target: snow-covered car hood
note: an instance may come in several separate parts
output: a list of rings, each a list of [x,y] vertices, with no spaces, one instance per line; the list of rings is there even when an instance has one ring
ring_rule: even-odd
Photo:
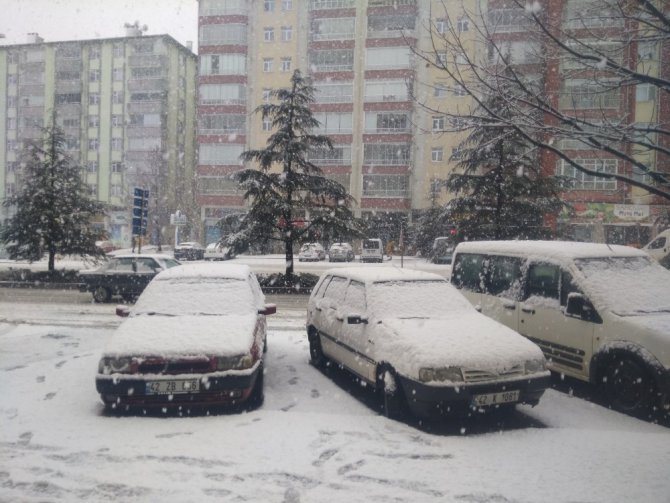
[[[119,326],[104,349],[104,356],[144,356],[148,355],[159,356],[204,355],[234,356],[248,353],[253,344],[254,332],[257,316],[252,313],[240,315],[186,315],[182,316],[144,315],[130,317]]]
[[[437,318],[384,319],[380,324],[375,322],[368,325],[373,331],[373,345],[377,361],[390,361],[401,374],[416,378],[421,367],[456,367],[500,372],[530,360],[544,360],[543,355],[539,347],[511,329],[475,312]]]

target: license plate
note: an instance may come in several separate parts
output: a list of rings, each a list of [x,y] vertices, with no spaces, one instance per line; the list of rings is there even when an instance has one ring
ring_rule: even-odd
[[[501,404],[517,402],[519,400],[520,392],[518,389],[513,391],[508,391],[496,393],[474,395],[472,401],[473,405],[482,407],[487,406],[491,406]]]
[[[186,379],[182,380],[172,380],[150,381],[146,383],[146,388],[145,392],[147,395],[162,394],[180,394],[198,392],[199,390],[199,379]]]

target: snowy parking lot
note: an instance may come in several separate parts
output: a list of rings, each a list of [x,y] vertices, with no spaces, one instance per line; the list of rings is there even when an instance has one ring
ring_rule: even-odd
[[[105,416],[93,381],[101,348],[121,319],[113,316],[114,305],[20,304],[0,301],[0,372],[3,392],[0,397],[0,501],[259,501],[268,502],[353,501],[559,502],[666,502],[670,489],[667,473],[670,459],[670,433],[667,428],[625,416],[571,395],[549,389],[538,407],[519,406],[514,416],[426,425],[391,421],[379,414],[379,398],[336,369],[323,374],[310,365],[303,309],[285,309],[269,319],[269,350],[266,357],[265,402],[261,408],[249,413],[185,417]]]

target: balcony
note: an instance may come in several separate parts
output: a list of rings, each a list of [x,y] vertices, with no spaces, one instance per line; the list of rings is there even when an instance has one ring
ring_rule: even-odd
[[[168,60],[166,56],[160,55],[149,54],[145,55],[136,55],[130,56],[129,61],[129,67],[168,67]]]
[[[166,101],[135,101],[128,103],[128,112],[141,114],[148,113],[161,113],[165,112],[166,106]]]
[[[312,71],[316,73],[323,72],[340,72],[353,71],[353,63],[349,64],[316,64],[312,65]]]
[[[345,8],[355,8],[355,0],[310,0],[309,9],[313,11],[316,10],[340,9]]]
[[[386,95],[373,95],[365,96],[364,101],[367,102],[405,102],[410,101],[408,95],[394,94],[388,94]]]
[[[158,78],[134,78],[128,81],[127,85],[130,92],[141,91],[162,91],[167,90],[168,86],[168,82],[166,78],[160,77]]]
[[[74,80],[70,81],[56,81],[56,93],[78,93],[82,91],[82,80]]]
[[[142,126],[134,125],[126,127],[126,133],[128,138],[140,138],[161,137],[163,133],[163,128],[159,126]]]

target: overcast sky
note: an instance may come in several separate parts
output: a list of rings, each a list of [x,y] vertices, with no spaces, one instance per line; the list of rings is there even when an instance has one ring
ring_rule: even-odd
[[[193,41],[194,49],[197,49],[197,0],[0,0],[0,33],[5,35],[4,39],[0,38],[0,45],[27,43],[26,33],[36,32],[47,42],[117,37],[125,35],[124,23],[139,21],[141,25],[148,25],[147,35],[168,34],[184,45],[189,41]]]

